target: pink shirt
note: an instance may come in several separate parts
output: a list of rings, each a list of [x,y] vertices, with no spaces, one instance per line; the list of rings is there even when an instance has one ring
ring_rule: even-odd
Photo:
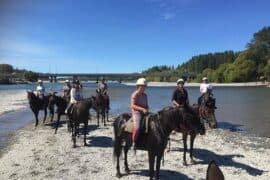
[[[131,96],[131,104],[135,104],[136,105],[144,108],[148,108],[148,106],[147,95],[145,93],[139,94],[137,90],[136,91],[135,90]],[[141,112],[139,111],[138,111],[132,108],[131,111],[132,109],[132,114],[138,114]]]

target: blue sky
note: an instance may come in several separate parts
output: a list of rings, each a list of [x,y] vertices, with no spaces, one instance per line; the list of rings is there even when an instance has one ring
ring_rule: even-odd
[[[253,33],[270,24],[270,0],[264,0],[136,0],[30,0],[0,0],[0,63],[8,63],[18,68],[23,68],[35,71],[57,73],[65,72],[70,73],[116,73],[121,72],[126,73],[139,72],[155,65],[177,65],[186,61],[195,55],[212,52],[218,52],[228,50],[238,51],[243,50],[252,37]]]

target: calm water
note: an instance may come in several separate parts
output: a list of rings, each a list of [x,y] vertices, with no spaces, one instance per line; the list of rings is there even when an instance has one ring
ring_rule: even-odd
[[[270,137],[270,88],[250,87],[214,87],[214,95],[217,100],[217,106],[216,115],[219,125],[219,127],[236,131],[242,130],[255,135]],[[0,115],[0,149],[1,147],[1,142],[5,142],[5,136],[9,133],[25,125],[30,122],[33,122],[33,116],[28,108],[27,109],[16,112]],[[111,83],[109,86],[109,92],[111,100],[111,113],[118,114],[130,111],[129,107],[130,97],[131,93],[134,91],[135,87]],[[163,108],[163,107],[171,105],[171,98],[174,87],[148,87],[146,91],[148,95],[149,104],[151,111],[155,112]],[[21,90],[22,89],[34,89],[36,85],[0,85],[0,93],[6,91],[13,89]],[[191,104],[197,102],[197,97],[199,97],[199,87],[187,87]],[[87,97],[93,94],[94,96],[96,84],[92,83],[83,84],[84,90],[84,96]],[[53,84],[45,84],[46,89],[52,88],[54,91],[59,91],[63,85],[56,83]]]

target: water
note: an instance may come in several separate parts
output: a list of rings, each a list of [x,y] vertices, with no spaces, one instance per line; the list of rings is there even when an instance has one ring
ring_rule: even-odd
[[[269,109],[270,105],[270,88],[254,87],[214,87],[214,95],[217,100],[217,106],[216,115],[219,127],[236,131],[242,130],[257,136],[261,136],[270,137],[270,113]],[[18,103],[26,108],[11,113],[7,113],[0,115],[0,149],[6,141],[7,135],[17,129],[22,127],[27,124],[34,121],[34,116],[29,110],[27,101],[20,98],[16,101],[16,97],[13,103],[9,104],[5,101],[1,101],[0,107],[4,107],[8,108],[13,106]],[[135,89],[135,87],[116,83],[109,83],[109,92],[111,100],[111,114],[118,114],[130,111],[130,95]],[[171,106],[171,98],[174,87],[147,87],[146,92],[148,95],[149,105],[152,112],[156,112],[166,106]],[[6,94],[14,93],[13,94],[25,92],[25,99],[26,97],[26,90],[34,90],[36,85],[34,84],[26,85],[0,85],[0,96],[8,97]],[[83,92],[85,98],[95,94],[96,83],[83,83]],[[187,87],[191,104],[196,103],[199,96],[199,87]],[[62,86],[60,83],[45,83],[46,91],[50,88],[54,91],[60,91]],[[39,117],[43,117],[43,113],[41,113]]]

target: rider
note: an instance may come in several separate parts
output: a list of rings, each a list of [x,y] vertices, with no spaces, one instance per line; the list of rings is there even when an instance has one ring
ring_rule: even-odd
[[[106,82],[105,83],[105,78],[102,78],[102,79],[98,84],[97,90],[103,94],[103,95],[107,96],[107,105],[109,108],[110,110],[110,100],[108,94],[108,86]]]
[[[42,99],[43,99],[45,91],[45,88],[43,84],[43,81],[39,79],[38,82],[38,84],[36,88],[37,96]]]
[[[135,144],[138,138],[140,131],[140,124],[143,117],[145,115],[149,112],[149,109],[147,95],[145,92],[144,93],[147,83],[145,78],[139,78],[136,83],[136,90],[132,93],[131,98],[131,105],[132,117],[134,122],[134,126],[133,130],[132,137],[134,144]]]
[[[68,114],[70,114],[74,105],[75,103],[76,105],[79,101],[83,99],[80,89],[80,85],[79,81],[75,81],[73,84],[73,86],[70,93],[70,102],[65,112]]]
[[[70,81],[68,79],[67,81],[66,79],[65,84],[63,87],[63,96],[66,97],[70,97],[70,93],[71,89]]]
[[[199,105],[203,103],[204,103],[203,100],[204,95],[208,92],[210,92],[211,95],[212,91],[212,84],[210,83],[209,82],[207,77],[203,77],[202,81],[203,81],[200,86],[200,91],[201,95],[198,99],[198,103]]]
[[[175,107],[188,107],[189,103],[188,95],[187,91],[184,87],[184,83],[185,83],[183,79],[182,78],[177,80],[177,87],[174,92],[172,98],[172,102]]]
[[[107,94],[108,87],[106,83],[105,82],[105,78],[101,78],[103,79],[98,83],[98,85],[97,89],[103,93],[103,94]]]

